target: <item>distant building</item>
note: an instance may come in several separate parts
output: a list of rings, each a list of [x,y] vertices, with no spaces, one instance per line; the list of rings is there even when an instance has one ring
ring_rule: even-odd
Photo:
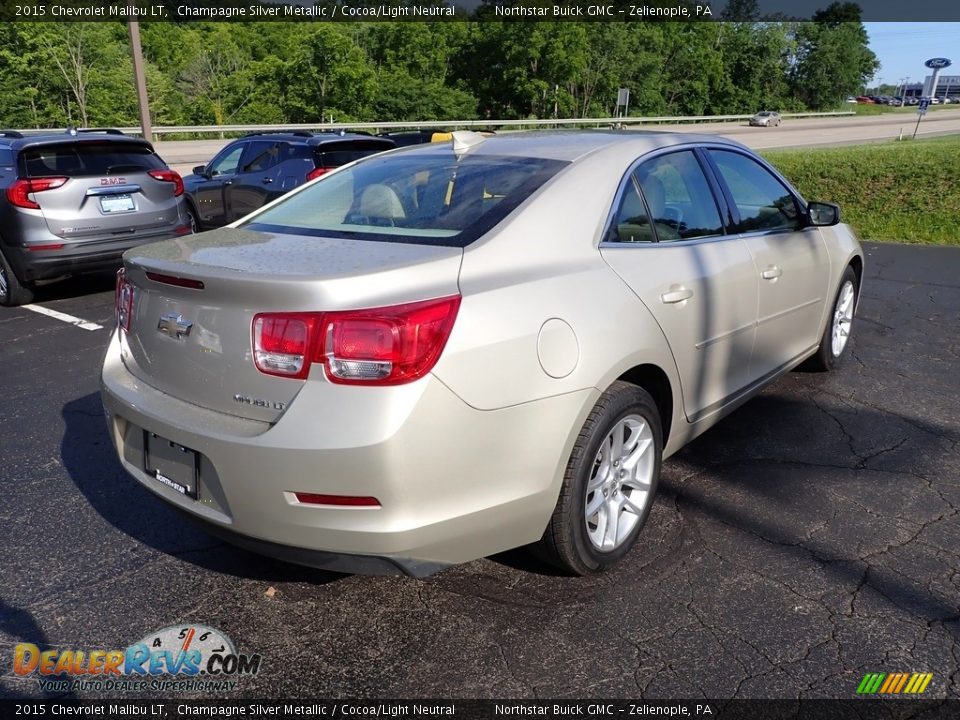
[[[937,97],[942,98],[948,96],[952,98],[960,97],[960,75],[945,75],[941,74],[938,79],[935,93]],[[934,94],[932,86],[933,75],[929,75],[924,80],[920,94],[922,96],[931,96]],[[910,88],[919,87],[919,83],[908,86],[907,92],[910,94]]]

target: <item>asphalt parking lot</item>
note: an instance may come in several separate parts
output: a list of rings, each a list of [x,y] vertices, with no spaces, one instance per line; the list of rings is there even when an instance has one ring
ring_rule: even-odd
[[[197,622],[224,630],[242,651],[262,654],[260,674],[242,679],[226,697],[488,698],[575,697],[648,698],[848,698],[867,672],[931,672],[926,698],[960,697],[960,249],[867,244],[867,273],[848,364],[833,375],[791,373],[666,463],[656,506],[636,550],[618,570],[592,580],[561,577],[520,551],[483,559],[420,581],[403,578],[341,576],[278,563],[226,546],[183,520],[122,472],[110,447],[99,399],[97,373],[109,330],[87,330],[29,310],[0,308],[0,548],[0,697],[45,697],[34,679],[14,676],[11,659],[17,642],[53,648],[123,648],[161,627]],[[108,327],[113,315],[113,277],[104,275],[46,287],[37,304]]]

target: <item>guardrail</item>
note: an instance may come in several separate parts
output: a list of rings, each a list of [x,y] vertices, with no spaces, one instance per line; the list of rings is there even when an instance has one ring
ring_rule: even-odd
[[[574,125],[594,126],[701,123],[748,120],[754,115],[736,115],[587,118],[552,119],[497,120],[428,121],[361,122],[284,124],[243,124],[192,126],[158,126],[151,128],[155,136],[183,134],[199,135],[245,133],[285,130],[370,130],[376,132],[401,129],[444,128],[487,128],[558,127]],[[783,118],[830,117],[856,115],[853,111],[782,113]],[[67,127],[48,129],[24,129],[18,131],[26,133],[42,131],[51,132],[66,131]],[[140,134],[142,129],[138,126],[117,128],[126,134]]]

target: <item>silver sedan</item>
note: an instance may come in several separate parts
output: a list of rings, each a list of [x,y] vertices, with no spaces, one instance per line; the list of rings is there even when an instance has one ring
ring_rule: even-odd
[[[524,133],[490,137],[458,131],[450,143],[399,149],[342,167],[223,229],[131,249],[117,280],[117,325],[102,370],[102,391],[112,438],[124,467],[154,494],[234,543],[295,562],[349,572],[427,574],[447,566],[527,544],[568,572],[587,575],[613,566],[634,544],[651,509],[662,461],[778,377],[802,363],[826,371],[844,361],[863,274],[863,252],[834,204],[805,201],[775,169],[737,142],[685,133],[599,132]]]

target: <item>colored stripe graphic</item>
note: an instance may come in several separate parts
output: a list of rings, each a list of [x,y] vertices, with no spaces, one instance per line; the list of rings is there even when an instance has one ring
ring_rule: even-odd
[[[857,694],[872,694],[877,692],[886,675],[885,673],[867,673],[864,677],[860,685],[857,690]]]
[[[924,692],[932,679],[933,673],[867,673],[863,678],[856,691],[857,694],[920,694]]]

